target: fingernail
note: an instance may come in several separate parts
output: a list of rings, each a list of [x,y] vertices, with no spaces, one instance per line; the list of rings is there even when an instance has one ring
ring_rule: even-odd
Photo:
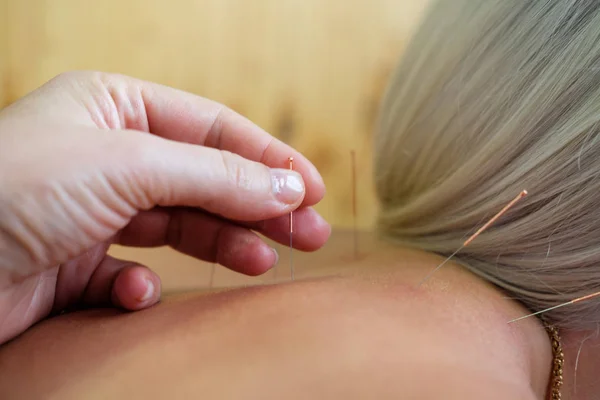
[[[279,201],[286,204],[295,204],[304,194],[305,188],[301,175],[294,171],[282,169],[271,169],[272,179],[272,184],[273,192]]]
[[[154,283],[149,279],[147,279],[147,287],[145,292],[141,298],[138,300],[141,302],[145,302],[149,300],[153,295],[155,290]]]

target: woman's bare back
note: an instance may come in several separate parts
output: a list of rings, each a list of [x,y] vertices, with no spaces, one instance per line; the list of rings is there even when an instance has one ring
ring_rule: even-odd
[[[498,291],[453,264],[446,267],[420,289],[415,285],[440,259],[429,254],[385,246],[368,236],[361,240],[362,256],[358,261],[348,256],[348,235],[334,236],[324,250],[313,254],[294,254],[298,280],[292,282],[167,296],[156,307],[136,313],[123,313],[113,310],[81,311],[46,320],[0,349],[0,391],[10,398],[120,398],[127,399],[196,398],[200,395],[215,399],[287,398],[358,399],[437,398],[456,399],[479,398],[543,399],[551,357],[546,335],[534,320],[512,327],[504,323],[524,311],[517,305],[504,299]],[[288,261],[283,256],[279,268],[284,272]]]

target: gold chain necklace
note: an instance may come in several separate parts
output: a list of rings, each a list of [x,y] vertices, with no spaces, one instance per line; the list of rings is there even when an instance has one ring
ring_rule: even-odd
[[[545,327],[550,337],[553,356],[552,370],[550,382],[550,400],[562,400],[561,391],[563,381],[564,353],[561,344],[561,339],[557,328],[544,322]]]

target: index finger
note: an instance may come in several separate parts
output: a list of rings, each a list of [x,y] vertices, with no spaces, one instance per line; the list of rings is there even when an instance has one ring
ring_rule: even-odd
[[[165,86],[119,75],[107,75],[103,80],[113,99],[119,115],[130,114],[127,118],[122,118],[125,122],[124,129],[139,129],[145,125],[148,132],[171,140],[210,147],[235,153],[247,159],[262,163],[271,168],[289,168],[289,156],[294,158],[294,170],[302,175],[306,186],[306,193],[302,206],[311,206],[319,202],[325,194],[325,186],[322,178],[316,168],[307,158],[287,144],[269,134],[246,118],[216,102],[193,94]],[[140,124],[140,118],[148,121]]]

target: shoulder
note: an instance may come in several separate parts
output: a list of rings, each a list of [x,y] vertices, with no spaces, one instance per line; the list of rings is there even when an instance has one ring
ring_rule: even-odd
[[[58,389],[62,398],[71,398],[93,390],[108,398],[127,398],[132,386],[141,398],[185,397],[191,393],[208,395],[212,398],[253,398],[257,397],[304,398],[360,399],[365,398],[394,399],[400,396],[424,398],[469,399],[492,398],[532,399],[523,366],[510,335],[505,336],[486,325],[490,320],[478,320],[476,311],[456,309],[456,300],[420,291],[401,283],[386,286],[360,279],[334,278],[255,288],[247,288],[169,300],[147,311],[117,315],[110,311],[72,314],[44,322],[0,350],[0,391],[29,391],[39,394]],[[55,370],[56,360],[61,360],[61,370]]]

